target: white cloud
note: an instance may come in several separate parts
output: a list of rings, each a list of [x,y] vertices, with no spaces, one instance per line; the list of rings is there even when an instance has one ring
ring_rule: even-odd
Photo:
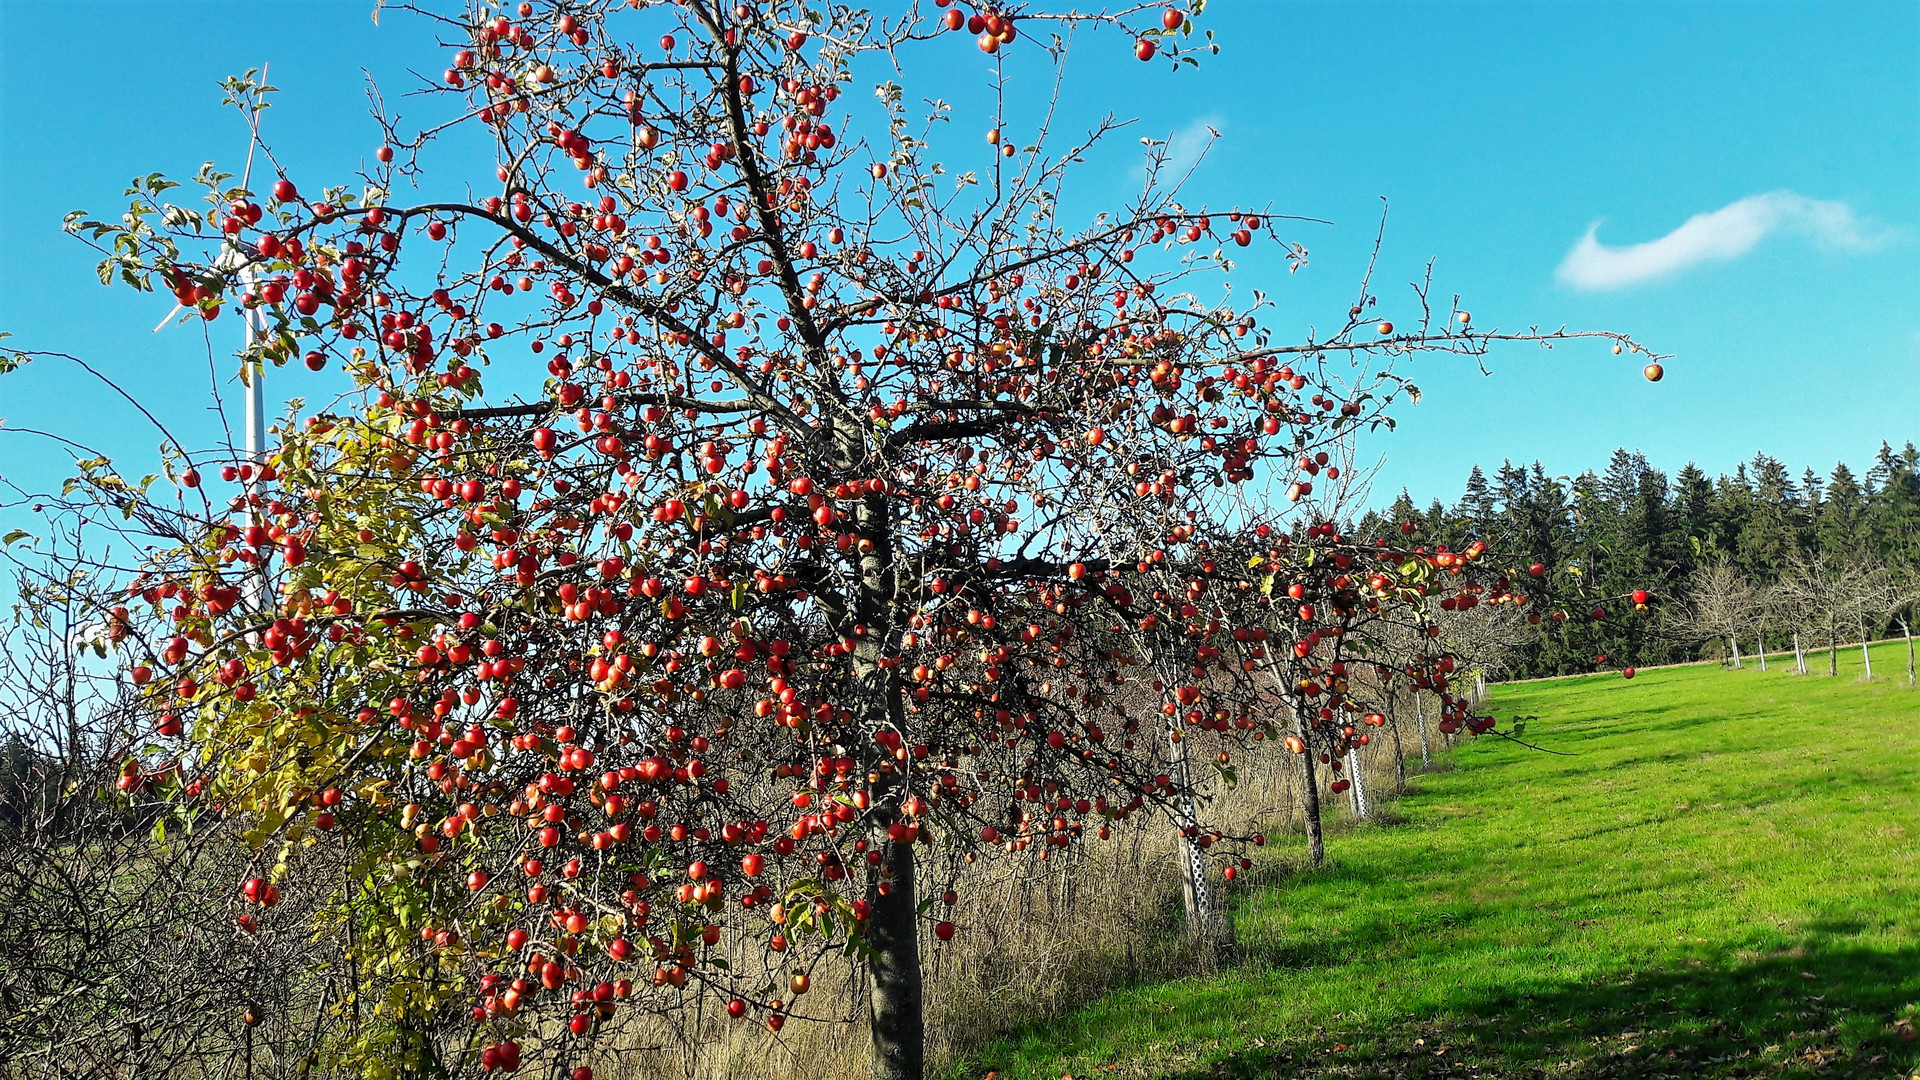
[[[1225,125],[1222,117],[1211,115],[1196,119],[1170,134],[1164,145],[1165,160],[1157,174],[1160,185],[1177,185],[1184,180],[1219,138]],[[1141,168],[1143,177],[1147,167],[1143,164]]]
[[[1664,237],[1643,243],[1614,248],[1597,240],[1598,221],[1593,224],[1560,264],[1555,277],[1562,283],[1584,291],[1612,290],[1668,277],[1705,261],[1734,259],[1749,252],[1762,240],[1778,231],[1808,235],[1823,249],[1839,251],[1872,251],[1891,241],[1894,232],[1859,217],[1844,202],[1816,200],[1784,190],[1747,197],[1718,210],[1695,215]]]

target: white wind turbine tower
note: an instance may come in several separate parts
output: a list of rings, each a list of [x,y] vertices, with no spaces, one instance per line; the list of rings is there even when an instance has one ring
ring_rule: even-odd
[[[266,429],[264,387],[265,364],[248,358],[242,372],[242,381],[245,392],[243,483],[249,497],[258,491],[260,471],[266,463]],[[213,265],[223,271],[238,270],[242,287],[247,292],[258,295],[258,275],[252,255],[230,236],[223,241],[222,250]],[[266,306],[262,300],[249,307],[242,305],[244,355],[251,357],[268,332]],[[255,613],[266,609],[266,580],[264,564],[246,575],[243,585],[246,606]],[[241,182],[243,188],[248,187],[258,137],[257,128],[251,134],[248,155]],[[152,331],[158,334],[182,309],[183,305],[177,303]],[[267,66],[263,63],[260,74],[264,83]],[[243,516],[251,517],[251,507],[243,510]]]

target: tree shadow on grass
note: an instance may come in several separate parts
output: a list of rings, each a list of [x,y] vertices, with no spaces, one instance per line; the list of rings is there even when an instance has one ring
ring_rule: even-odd
[[[1518,985],[1453,1003],[1443,1011],[1351,1032],[1330,1028],[1246,1050],[1179,1071],[1148,1073],[1166,1080],[1308,1077],[1396,1080],[1431,1077],[1534,1078],[1699,1077],[1905,1078],[1920,1065],[1920,1044],[1909,1039],[1920,990],[1920,950],[1874,951],[1815,934],[1791,951],[1762,955],[1730,951],[1718,962],[1698,960],[1681,969],[1633,971],[1599,983]]]
[[[1538,729],[1538,735],[1550,742],[1556,738],[1578,740],[1601,738],[1619,740],[1614,746],[1603,745],[1594,752],[1609,753],[1619,750],[1627,739],[1663,737],[1693,729],[1718,729],[1772,715],[1766,707],[1748,703],[1725,704],[1703,710],[1699,703],[1690,701],[1661,704],[1634,704],[1631,713],[1586,715],[1555,718],[1553,722]],[[1490,711],[1502,719],[1519,711],[1516,705],[1496,701]]]

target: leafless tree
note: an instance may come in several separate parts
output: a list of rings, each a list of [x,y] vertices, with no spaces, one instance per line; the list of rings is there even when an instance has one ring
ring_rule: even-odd
[[[1920,603],[1920,577],[1909,573],[1896,578],[1889,615],[1900,628],[1907,647],[1907,671],[1909,687],[1916,684],[1915,649],[1912,630],[1913,612]]]
[[[1869,620],[1877,621],[1895,608],[1892,579],[1885,567],[1863,563],[1840,563],[1821,556],[1805,564],[1784,586],[1793,611],[1810,625],[1829,651],[1829,677],[1837,676],[1838,647],[1851,629],[1861,644],[1865,679],[1872,679]]]
[[[1749,586],[1747,622],[1755,626],[1756,644],[1755,657],[1762,672],[1767,670],[1767,654],[1770,631],[1783,628],[1788,634],[1793,648],[1796,674],[1807,674],[1800,632],[1801,617],[1799,603],[1791,589],[1781,583],[1765,584],[1754,583]]]
[[[1785,626],[1789,631],[1793,649],[1795,675],[1806,676],[1808,672],[1800,630],[1800,618],[1790,589],[1777,585],[1759,594],[1765,610],[1769,612],[1773,623]]]
[[[1484,697],[1484,683],[1490,679],[1496,680],[1511,673],[1510,667],[1524,645],[1538,634],[1527,620],[1527,609],[1514,604],[1479,604],[1467,609],[1440,613],[1438,618],[1443,640],[1449,648],[1474,660],[1467,672],[1475,681],[1477,696]]]
[[[1686,611],[1682,624],[1698,641],[1725,640],[1729,643],[1731,664],[1735,669],[1741,666],[1738,636],[1750,621],[1756,602],[1756,596],[1750,583],[1723,559],[1703,565],[1694,573],[1686,591]]]
[[[41,1078],[178,1075],[239,1066],[248,1077],[293,1076],[328,1031],[318,1024],[327,1012],[326,944],[305,934],[249,933],[236,924],[235,884],[247,875],[253,854],[220,815],[181,796],[194,786],[196,762],[165,757],[151,747],[152,724],[136,706],[126,674],[107,658],[120,627],[91,613],[106,610],[89,575],[53,574],[34,558],[75,538],[16,536],[8,551],[15,600],[10,623],[0,627],[0,861],[0,1077]],[[290,886],[275,923],[289,922],[314,900]]]
[[[1885,567],[1863,566],[1859,575],[1854,615],[1863,657],[1864,678],[1873,679],[1870,645],[1874,633],[1890,621],[1899,621],[1909,644],[1909,682],[1913,682],[1913,668],[1911,634],[1904,613],[1920,596],[1920,591],[1911,580]]]

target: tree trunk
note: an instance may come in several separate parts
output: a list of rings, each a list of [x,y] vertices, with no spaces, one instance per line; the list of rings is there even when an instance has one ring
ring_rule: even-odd
[[[1908,651],[1908,659],[1907,672],[1910,686],[1915,685],[1915,650],[1910,623],[1902,618],[1901,624]]]
[[[1405,794],[1406,786],[1405,753],[1398,729],[1397,716],[1393,716],[1392,698],[1390,693],[1387,700],[1389,724],[1394,741],[1395,752],[1394,757],[1397,772],[1396,795]]]
[[[1303,743],[1304,751],[1301,755],[1305,769],[1303,816],[1308,838],[1311,865],[1317,868],[1324,863],[1324,842],[1320,817],[1320,800],[1315,767],[1313,746],[1306,713],[1301,706],[1295,705],[1296,734]],[[1286,687],[1277,664],[1268,664],[1266,670],[1281,694],[1280,701],[1286,702]]]
[[[1287,828],[1291,829],[1294,815],[1295,801],[1294,785],[1295,781],[1295,775],[1291,769],[1283,767],[1279,769],[1286,787],[1287,796],[1285,804]]]
[[[1838,639],[1837,628],[1830,619],[1829,628],[1829,677],[1837,677],[1837,645]]]
[[[1807,668],[1799,634],[1796,628],[1792,637],[1797,674],[1803,676],[1807,675]]]
[[[867,901],[871,905],[864,937],[871,953],[867,964],[872,1080],[921,1080],[924,1072],[924,990],[919,951],[915,841],[894,842],[880,831],[869,835],[881,849],[881,862],[870,871]],[[873,495],[855,505],[855,530],[872,545],[860,556],[858,589],[852,610],[841,614],[849,632],[856,623],[868,628],[854,647],[856,694],[867,731],[906,730],[905,703],[897,675],[880,665],[892,643],[896,576],[891,540],[888,502],[885,495]],[[867,742],[880,781],[872,785],[874,829],[883,830],[902,821],[904,758],[893,756]]]
[[[1417,688],[1412,691],[1412,695],[1415,707],[1422,756],[1423,768],[1430,766],[1430,751],[1427,726],[1424,719],[1423,707],[1420,701],[1419,692]]]
[[[1861,642],[1861,648],[1863,656],[1864,680],[1870,682],[1873,678],[1869,645],[1869,633],[1863,620],[1859,625]]]
[[[1765,625],[1762,624],[1758,634],[1756,658],[1761,672],[1767,672]]]
[[[1185,793],[1175,804],[1173,811],[1174,822],[1180,833],[1179,844],[1182,866],[1182,892],[1188,932],[1210,945],[1225,944],[1231,937],[1231,924],[1215,910],[1207,880],[1205,852],[1198,842],[1197,804],[1192,796],[1192,781],[1187,744],[1176,728],[1169,726],[1169,744],[1173,775],[1177,789]]]
[[[1310,863],[1315,868],[1323,865],[1325,858],[1325,849],[1320,814],[1320,801],[1316,775],[1314,751],[1305,714],[1297,711],[1296,718],[1298,734],[1306,745],[1302,758],[1306,772],[1304,811],[1309,847]]]
[[[870,898],[871,908],[865,939],[872,951],[869,966],[869,1000],[872,1047],[871,1075],[874,1080],[921,1080],[924,1069],[923,985],[917,938],[919,920],[915,900],[915,854],[912,843],[888,843]]]
[[[1365,819],[1371,814],[1363,783],[1360,757],[1357,748],[1348,748],[1347,759],[1350,778],[1353,812],[1357,818]]]
[[[1733,668],[1737,670],[1742,667],[1742,658],[1738,644],[1737,635],[1730,634],[1729,639],[1730,643]]]

